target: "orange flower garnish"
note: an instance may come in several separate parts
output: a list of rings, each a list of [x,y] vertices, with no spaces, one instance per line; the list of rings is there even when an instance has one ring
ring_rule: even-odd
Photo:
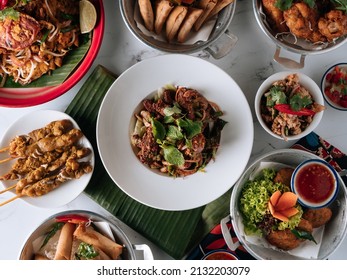
[[[289,219],[291,217],[298,213],[299,211],[295,206],[297,202],[297,195],[291,192],[284,192],[283,194],[278,190],[272,194],[268,203],[268,207],[272,216],[282,221],[287,222]]]

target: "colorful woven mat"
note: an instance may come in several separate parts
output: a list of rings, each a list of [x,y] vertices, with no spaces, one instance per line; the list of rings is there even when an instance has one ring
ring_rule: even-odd
[[[319,156],[331,164],[338,172],[347,169],[347,155],[342,152],[315,133],[311,133],[294,144],[291,148],[303,150],[310,152]],[[188,254],[187,259],[202,259],[204,255],[212,251],[221,249],[230,251],[236,255],[241,260],[251,260],[255,258],[246,251],[244,247],[241,245],[234,251],[229,249],[223,237],[220,223],[210,231],[210,233]],[[234,243],[238,241],[230,221],[227,225]],[[343,176],[342,179],[347,186],[347,176]]]

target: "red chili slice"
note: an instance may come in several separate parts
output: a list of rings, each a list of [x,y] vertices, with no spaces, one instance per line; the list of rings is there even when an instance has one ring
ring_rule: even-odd
[[[273,107],[277,110],[283,113],[291,114],[294,115],[305,116],[314,115],[315,113],[314,111],[306,108],[302,108],[301,110],[295,111],[291,108],[289,104],[277,104]]]
[[[67,222],[74,223],[87,222],[90,220],[87,217],[75,214],[67,214],[69,215],[65,215],[56,217],[56,221],[59,222]]]

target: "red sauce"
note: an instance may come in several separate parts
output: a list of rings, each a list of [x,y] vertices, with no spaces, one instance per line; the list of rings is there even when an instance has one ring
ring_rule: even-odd
[[[331,196],[334,190],[335,180],[328,168],[323,165],[314,163],[306,166],[299,170],[295,182],[297,191],[300,196],[305,200],[312,203],[319,203],[324,201]]]
[[[237,260],[237,259],[233,254],[225,252],[216,252],[212,253],[205,258],[205,260]]]

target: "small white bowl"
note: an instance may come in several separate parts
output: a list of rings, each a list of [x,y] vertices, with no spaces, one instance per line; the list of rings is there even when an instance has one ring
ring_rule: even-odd
[[[331,74],[334,70],[336,66],[340,67],[341,68],[347,69],[347,63],[337,63],[330,67],[324,74],[321,81],[321,91],[325,100],[332,108],[342,111],[347,111],[347,107],[344,107],[340,105],[333,100],[327,95],[325,89],[329,84],[329,83],[326,79],[328,74]],[[347,79],[346,82],[345,88],[347,88]]]
[[[328,206],[336,199],[339,188],[338,177],[334,168],[324,160],[316,159],[309,159],[298,165],[294,171],[291,178],[291,189],[298,197],[298,202],[303,206],[309,208],[322,208]]]
[[[254,103],[256,116],[260,124],[264,129],[267,132],[274,137],[280,139],[288,141],[297,140],[307,135],[311,132],[317,127],[321,120],[323,116],[323,111],[315,114],[313,120],[307,128],[299,134],[286,136],[285,140],[281,135],[276,134],[269,128],[264,120],[261,115],[261,107],[260,105],[262,97],[272,85],[276,81],[283,79],[289,75],[293,74],[297,74],[299,78],[299,83],[309,91],[313,98],[315,102],[321,105],[324,105],[324,99],[320,89],[313,79],[306,75],[302,73],[295,71],[283,71],[274,74],[267,78],[260,86],[256,94]]]

